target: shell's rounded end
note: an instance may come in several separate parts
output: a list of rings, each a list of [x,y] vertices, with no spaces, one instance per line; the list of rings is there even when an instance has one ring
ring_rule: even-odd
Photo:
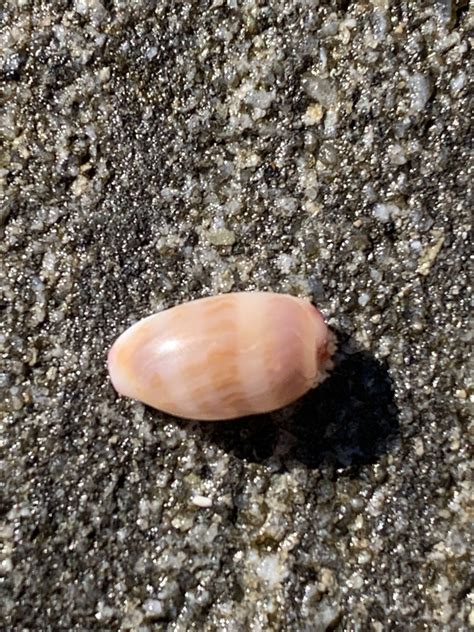
[[[120,392],[117,386],[116,381],[117,383],[116,374],[116,358],[117,354],[115,342],[108,351],[107,358],[107,368],[112,385],[117,392]]]
[[[130,396],[130,390],[129,377],[127,374],[125,360],[122,356],[122,346],[120,336],[108,351],[107,360],[107,368],[112,385],[119,395]]]

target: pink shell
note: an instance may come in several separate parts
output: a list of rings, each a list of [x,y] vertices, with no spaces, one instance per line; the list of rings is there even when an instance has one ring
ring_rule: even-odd
[[[118,392],[176,416],[202,420],[221,420],[268,412],[290,404],[325,378],[333,347],[333,337],[318,310],[309,301],[282,294],[259,292],[242,292],[201,299],[179,305],[139,321],[124,332],[116,341],[109,352],[108,363],[112,383]]]

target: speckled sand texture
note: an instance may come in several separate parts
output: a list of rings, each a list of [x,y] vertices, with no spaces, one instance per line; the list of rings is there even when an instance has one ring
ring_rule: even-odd
[[[474,16],[466,1],[348,0],[158,0],[4,0],[0,8],[1,251],[1,493],[1,630],[119,630],[195,632],[445,631],[467,631],[474,621],[470,576],[471,521],[470,370],[469,270],[472,172],[470,110],[472,59],[468,35]],[[106,352],[117,335],[141,317],[191,298],[247,289],[274,290],[312,298],[327,316],[340,341],[333,377],[293,407],[258,419],[204,426],[175,420],[115,395],[105,369]]]

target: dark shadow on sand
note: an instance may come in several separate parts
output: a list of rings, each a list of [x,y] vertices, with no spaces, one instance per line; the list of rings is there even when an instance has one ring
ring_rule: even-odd
[[[311,468],[346,468],[350,470],[362,465],[376,462],[397,443],[399,435],[398,413],[394,401],[393,386],[385,364],[378,361],[368,352],[357,349],[347,335],[336,331],[338,350],[334,356],[335,366],[327,380],[291,406],[277,412],[238,420],[200,425],[199,431],[204,440],[212,441],[222,449],[238,458],[262,463],[274,456],[279,459],[283,468],[299,462]]]

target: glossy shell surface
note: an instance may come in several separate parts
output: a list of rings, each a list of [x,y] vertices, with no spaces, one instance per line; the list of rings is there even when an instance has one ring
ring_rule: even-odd
[[[320,382],[325,375],[332,349],[332,337],[319,311],[308,301],[287,295],[265,292],[241,292],[200,299],[179,305],[141,320],[125,331],[116,341],[109,352],[108,365],[112,383],[119,393],[176,416],[201,420],[223,420],[272,411],[291,403]]]

